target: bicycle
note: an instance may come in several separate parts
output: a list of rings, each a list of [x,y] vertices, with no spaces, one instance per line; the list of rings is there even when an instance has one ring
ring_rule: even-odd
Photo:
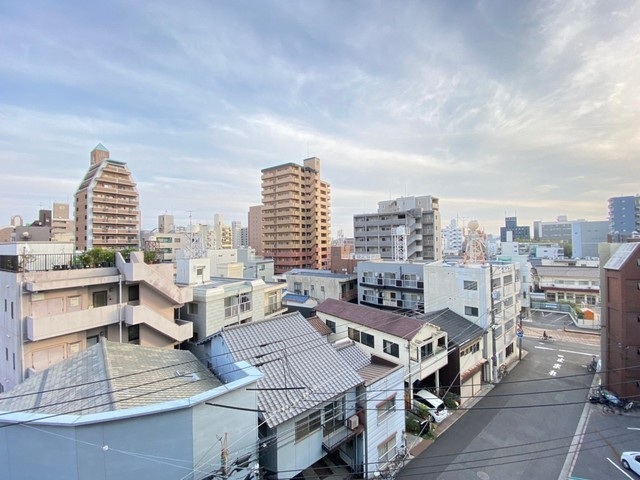
[[[499,366],[498,371],[498,375],[499,379],[500,379],[504,378],[507,374],[508,372],[507,367],[505,363],[503,363]]]
[[[409,450],[405,445],[401,445],[398,452],[393,459],[385,463],[378,471],[374,472],[374,478],[376,479],[393,480],[399,471],[404,467],[405,463],[409,456]]]

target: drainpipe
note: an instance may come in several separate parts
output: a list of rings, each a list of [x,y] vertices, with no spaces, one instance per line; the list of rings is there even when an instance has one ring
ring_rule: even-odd
[[[120,274],[119,277],[118,303],[118,313],[119,335],[119,343],[123,343],[123,338],[122,315],[122,286],[123,274]]]

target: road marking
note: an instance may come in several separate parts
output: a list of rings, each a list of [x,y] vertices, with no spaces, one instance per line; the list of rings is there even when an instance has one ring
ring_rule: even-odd
[[[549,371],[549,375],[552,376],[556,376],[557,374],[558,373],[554,370],[550,370],[552,371]]]
[[[640,430],[640,428],[631,427],[627,427],[627,429],[632,430]]]
[[[555,369],[559,369],[561,368],[561,364],[559,363],[557,363],[553,365],[554,370]]]
[[[580,419],[575,432],[566,458],[558,480],[563,480],[570,477],[576,464],[590,416],[592,411],[590,403],[585,403]],[[595,378],[591,383],[592,388],[595,384]]]
[[[594,355],[591,353],[587,353],[575,351],[560,349],[556,349],[551,347],[547,347],[541,346],[537,345],[539,346],[534,346],[534,348],[544,350],[553,350],[564,353],[568,353],[587,356],[591,357]]]
[[[634,477],[630,476],[626,471],[615,462],[609,458],[607,456],[607,460],[615,467],[619,470],[627,477],[632,480],[634,480]]]

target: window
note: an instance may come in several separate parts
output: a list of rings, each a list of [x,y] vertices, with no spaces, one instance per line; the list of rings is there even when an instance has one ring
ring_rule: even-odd
[[[389,461],[395,457],[396,451],[396,437],[394,433],[390,437],[380,444],[378,446],[378,459],[379,463],[384,463]]]
[[[378,423],[383,422],[389,415],[389,414],[395,411],[395,405],[396,401],[395,400],[396,396],[395,394],[376,405],[377,415],[377,419]]]
[[[364,332],[360,332],[360,343],[361,343],[372,348],[374,348],[374,336],[370,334]]]
[[[336,324],[335,322],[330,320],[326,320],[325,322],[328,328],[334,333],[336,333]]]
[[[474,316],[478,317],[478,309],[477,307],[465,306],[465,315]]]
[[[359,342],[360,338],[359,331],[349,327],[348,330],[348,337],[352,340],[358,342]],[[640,317],[639,320],[640,322]]]
[[[93,306],[94,308],[98,307],[102,307],[107,305],[107,291],[106,290],[102,291],[93,292]]]
[[[464,290],[477,290],[478,288],[478,283],[475,281],[470,281],[464,280]]]
[[[6,361],[8,361],[9,357],[9,355],[8,348],[5,348],[6,356]]]
[[[11,319],[14,319],[14,303],[12,300],[11,305]]]
[[[139,343],[139,325],[133,325],[128,328],[128,342],[134,344],[138,345]]]
[[[324,414],[323,433],[326,435],[340,428],[344,425],[345,417],[345,398],[343,397],[331,402],[323,407]]]
[[[140,299],[139,292],[139,285],[132,285],[128,287],[128,301],[137,301]]]
[[[312,433],[320,428],[321,418],[320,411],[315,411],[308,416],[302,419],[295,422],[295,440],[299,441],[303,439]]]
[[[432,355],[433,353],[433,343],[429,342],[420,346],[420,355],[421,359]]]
[[[187,304],[187,314],[193,315],[197,315],[198,313],[198,304],[193,302],[191,302]]]
[[[12,354],[13,364],[13,369],[15,372],[16,368],[16,358],[15,353]]]
[[[294,282],[294,292],[297,294],[301,294],[302,292],[302,283],[300,282]]]
[[[396,343],[387,340],[383,340],[383,351],[388,354],[392,355],[396,357],[399,357],[399,345]]]

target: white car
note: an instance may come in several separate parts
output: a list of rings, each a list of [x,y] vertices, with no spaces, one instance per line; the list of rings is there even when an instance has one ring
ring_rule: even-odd
[[[419,406],[426,407],[435,423],[441,423],[449,414],[442,400],[434,394],[426,390],[421,390],[414,394],[413,405],[417,407]]]
[[[634,451],[628,452],[623,452],[621,456],[620,460],[624,468],[632,471],[640,475],[640,452]]]

